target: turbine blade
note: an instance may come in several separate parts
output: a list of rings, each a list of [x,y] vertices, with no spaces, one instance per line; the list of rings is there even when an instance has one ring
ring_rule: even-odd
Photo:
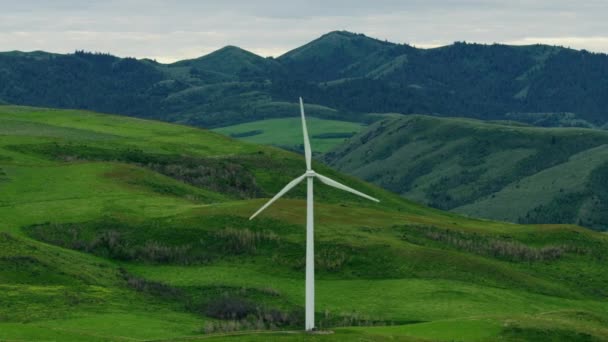
[[[306,174],[303,174],[289,183],[270,200],[265,204],[248,219],[251,220],[255,217],[261,212],[268,207],[287,192],[290,190],[303,180],[306,176]]]
[[[380,202],[379,200],[375,198],[358,191],[331,179],[327,177],[317,173],[316,176],[319,180],[327,185],[352,193],[359,196],[376,202]]]
[[[301,97],[299,98],[300,104],[301,116],[304,141],[304,149],[306,162],[307,170],[311,170],[311,149],[309,139],[306,122],[305,117],[303,102],[302,98]]]

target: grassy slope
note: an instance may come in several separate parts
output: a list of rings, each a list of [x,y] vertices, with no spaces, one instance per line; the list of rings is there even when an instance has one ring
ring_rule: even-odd
[[[233,136],[244,141],[260,144],[265,144],[286,147],[290,149],[299,149],[302,144],[301,128],[299,118],[282,118],[278,119],[263,120],[215,129],[215,131],[226,135]],[[328,151],[345,141],[348,134],[355,134],[362,130],[362,124],[341,121],[320,119],[311,117],[307,119],[312,146],[314,146],[313,152],[323,153]],[[342,135],[337,138],[336,135]]]
[[[565,128],[541,128],[510,125],[506,123],[487,123],[476,120],[419,116],[389,118],[384,123],[377,123],[328,154],[327,160],[335,167],[399,193],[406,197],[440,208],[480,217],[518,222],[561,223],[577,223],[597,229],[607,229],[604,213],[608,205],[603,193],[607,190],[602,183],[592,183],[591,179],[607,165],[608,134],[600,130]]]
[[[573,155],[565,162],[546,169],[527,177],[523,178],[518,182],[510,184],[491,196],[479,200],[471,204],[457,208],[456,211],[480,217],[493,217],[515,222],[522,213],[541,204],[548,204],[556,197],[560,196],[564,191],[584,191],[590,172],[608,161],[608,145],[601,145]]]
[[[187,306],[179,297],[164,296],[154,291],[135,291],[118,268],[151,281],[159,281],[191,297],[189,306],[202,306],[224,292],[235,292],[263,305],[300,310],[303,299],[303,186],[295,190],[290,199],[280,201],[257,221],[245,220],[264,200],[240,198],[238,194],[216,193],[152,171],[152,164],[131,164],[115,151],[139,149],[149,155],[206,157],[201,163],[224,159],[243,164],[255,177],[261,196],[269,196],[300,171],[302,157],[271,148],[238,142],[210,132],[175,125],[75,111],[61,111],[20,107],[0,107],[0,245],[0,339],[106,340],[203,338],[201,328],[212,319]],[[410,203],[382,190],[316,165],[316,169],[382,199],[382,205],[369,204],[326,188],[317,193],[318,319],[330,316],[338,320],[354,316],[396,325],[383,327],[335,328],[335,335],[310,338],[299,334],[272,334],[274,340],[350,340],[354,338],[419,340],[475,340],[518,339],[535,336],[608,338],[605,288],[608,278],[605,265],[608,236],[571,226],[525,226],[469,219]],[[204,254],[211,258],[188,265],[170,262],[118,258],[106,250],[90,249],[90,253],[57,247],[77,234],[83,237],[109,230],[121,232],[133,247],[150,240],[175,246],[190,245],[192,255]],[[472,238],[510,239],[535,247],[563,244],[575,245],[586,252],[569,252],[554,260],[524,262],[510,261],[425,238],[424,230],[439,227]],[[228,228],[275,234],[276,238],[254,244],[255,250],[234,251],[234,242],[215,234]],[[267,340],[267,334],[228,337],[217,336],[211,340]],[[399,325],[422,320],[429,323]],[[35,239],[48,237],[50,244]],[[104,161],[102,152],[113,156]]]

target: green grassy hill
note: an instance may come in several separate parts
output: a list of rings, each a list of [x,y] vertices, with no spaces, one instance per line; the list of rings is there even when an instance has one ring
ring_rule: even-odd
[[[572,225],[519,225],[472,219],[418,205],[374,186],[336,172],[316,162],[315,169],[381,199],[381,204],[370,203],[319,185],[316,194],[317,325],[336,331],[331,335],[308,336],[298,333],[303,321],[304,271],[304,187],[299,187],[253,222],[247,219],[266,199],[304,169],[303,159],[296,154],[234,140],[215,133],[177,125],[86,112],[7,106],[0,108],[0,340],[120,341],[181,340],[295,340],[514,341],[528,340],[599,341],[608,339],[608,272],[606,268],[608,236]]]
[[[214,131],[242,140],[253,143],[278,146],[291,150],[303,151],[303,140],[300,117],[286,118],[263,120],[257,121],[215,129]],[[356,123],[334,120],[321,119],[310,117],[307,120],[313,152],[318,153],[324,153],[345,142],[346,140],[362,130],[363,125]]]
[[[438,208],[480,217],[523,223],[574,223],[600,230],[608,229],[608,134],[602,130],[571,128],[539,128],[500,122],[485,122],[467,119],[436,118],[424,116],[393,117],[377,123],[326,155],[326,159],[336,168],[372,182],[409,198]]]

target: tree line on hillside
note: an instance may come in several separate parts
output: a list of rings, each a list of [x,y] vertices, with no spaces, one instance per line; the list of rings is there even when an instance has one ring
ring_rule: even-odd
[[[310,102],[338,109],[334,116],[363,121],[363,113],[390,112],[474,117],[485,119],[505,119],[509,113],[572,113],[570,120],[583,120],[602,127],[607,121],[608,59],[606,55],[540,45],[523,47],[458,43],[441,48],[424,50],[405,45],[380,42],[364,36],[341,33],[328,35],[276,59],[266,59],[235,48],[225,49],[199,59],[171,64],[162,64],[149,60],[139,60],[79,50],[72,54],[29,53],[0,53],[0,101],[16,104],[52,107],[86,109],[214,127],[267,118],[293,115],[293,108],[277,105],[284,102],[294,103],[300,95]]]
[[[608,97],[600,95],[608,90],[608,55],[541,46],[526,49],[501,45],[489,45],[458,43],[441,49],[409,51],[406,62],[396,67],[389,73],[380,77],[348,77],[348,70],[344,71],[343,79],[339,82],[324,81],[315,83],[303,78],[284,78],[273,82],[273,96],[284,99],[295,98],[299,93],[314,102],[339,109],[363,112],[391,112],[473,117],[483,119],[506,119],[507,114],[513,112],[566,112],[575,113],[576,118],[599,124],[607,121]],[[538,61],[538,54],[547,55],[542,62]]]

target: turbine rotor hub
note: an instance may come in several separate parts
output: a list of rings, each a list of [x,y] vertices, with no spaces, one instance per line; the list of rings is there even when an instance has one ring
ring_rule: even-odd
[[[316,174],[314,170],[307,170],[305,174],[307,178],[312,178],[316,176]]]

